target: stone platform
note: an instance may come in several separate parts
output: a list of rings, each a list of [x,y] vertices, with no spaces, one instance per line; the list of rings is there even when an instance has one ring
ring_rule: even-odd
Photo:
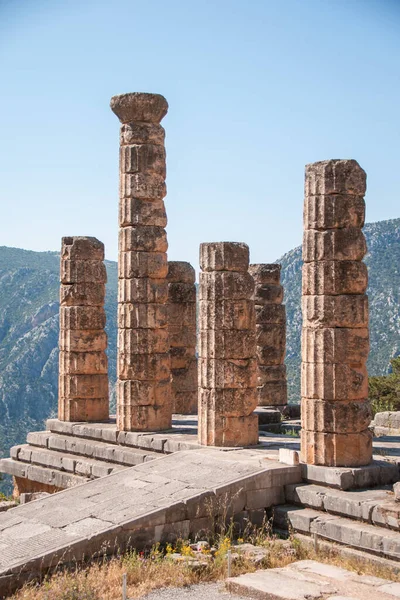
[[[214,529],[217,524],[233,516],[239,527],[251,522],[262,523],[267,507],[284,502],[284,486],[301,481],[300,467],[283,465],[267,458],[256,449],[219,450],[206,448],[194,449],[173,453],[168,456],[158,453],[157,458],[63,491],[12,509],[0,515],[0,596],[21,586],[23,582],[59,565],[122,551],[128,547],[141,548],[150,547],[156,542],[166,542],[181,537],[195,536]],[[162,449],[168,442],[161,434],[156,437],[144,436],[152,447],[160,442]],[[185,434],[177,433],[176,443],[183,442]],[[112,426],[98,429],[97,436],[102,431],[112,431]],[[84,426],[94,433],[95,427]],[[57,427],[53,421],[48,427]]]

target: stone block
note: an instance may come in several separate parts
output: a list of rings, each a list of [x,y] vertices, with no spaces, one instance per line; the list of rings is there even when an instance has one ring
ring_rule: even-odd
[[[350,196],[364,196],[366,191],[366,173],[355,160],[351,159],[340,160],[339,158],[307,164],[305,170],[305,196],[326,195],[334,194],[332,195],[342,194]]]
[[[216,424],[219,424],[218,416],[225,417],[237,417],[248,416],[254,411],[257,406],[257,396],[254,388],[240,389],[205,389],[199,388],[199,411],[204,407],[215,414]]]
[[[336,364],[328,363],[302,363],[301,368],[301,395],[305,398],[311,398],[325,400],[363,400],[368,397],[368,375],[366,367],[359,365],[348,365],[341,363]]]
[[[200,330],[198,340],[198,355],[202,358],[229,358],[233,359],[254,358],[256,354],[256,339],[255,332],[250,330],[227,330],[209,329],[207,330]]]
[[[196,388],[195,390],[180,392],[182,391],[174,391],[172,395],[172,399],[173,413],[178,414],[197,414],[198,408],[198,391]]]
[[[254,279],[256,286],[260,285],[269,284],[278,285],[280,284],[281,266],[280,264],[250,264],[249,268],[249,272]]]
[[[243,299],[241,300],[223,300],[215,302],[214,301],[202,300],[199,301],[199,319],[200,329],[235,330],[244,330],[253,329],[255,325],[255,312],[254,301]]]
[[[400,482],[398,482],[394,484],[393,488],[395,501],[398,502],[400,502]]]
[[[400,411],[386,411],[384,412],[380,412],[375,414],[374,421],[376,426],[385,427],[391,429],[400,429]]]
[[[325,327],[348,328],[368,328],[368,320],[369,316],[368,305],[368,297],[365,295],[342,295],[338,296],[330,295],[320,296],[316,295],[302,296],[303,327]]]
[[[171,369],[187,369],[193,361],[197,363],[195,347],[188,347],[185,346],[181,347],[171,347],[170,350],[171,365]]]
[[[302,351],[302,361],[307,363],[334,363],[365,364],[369,353],[369,332],[368,328],[330,328],[303,328],[302,333],[301,347]]]
[[[161,279],[166,277],[168,268],[167,263],[167,257],[166,253],[158,252],[119,252],[118,271],[118,275],[119,279],[145,278],[156,279]]]
[[[286,448],[280,448],[279,451],[279,462],[286,464],[295,466],[299,464],[299,455],[297,451]]]
[[[170,377],[170,359],[168,353],[146,354],[125,354],[119,353],[118,358],[118,378],[122,380],[157,381],[166,380]]]
[[[70,352],[60,351],[59,358],[59,369],[61,374],[107,374],[108,362],[106,352]]]
[[[118,306],[118,329],[151,329],[155,330],[164,329],[168,326],[168,308],[166,304],[142,303],[120,303]]]
[[[65,398],[61,397],[59,400],[59,419],[62,420],[75,422],[80,421],[91,421],[96,422],[109,420],[109,408],[108,389],[107,391],[107,396],[100,398]]]
[[[103,284],[93,283],[75,283],[77,284],[60,285],[60,304],[66,306],[103,306],[105,299],[105,287]]]
[[[276,304],[267,304],[259,306],[257,304],[255,308],[256,318],[256,324],[260,325],[269,324],[275,324],[286,325],[286,310],[284,305]]]
[[[302,295],[340,295],[365,294],[368,283],[368,273],[366,265],[362,262],[356,261],[318,261],[320,262],[304,263],[302,269]]]
[[[361,229],[357,228],[345,228],[341,229],[333,229],[324,231],[312,230],[305,230],[303,238],[303,262],[340,260],[361,261],[367,252],[365,237]]]
[[[285,338],[278,338],[276,345],[269,345],[257,346],[257,358],[260,365],[279,365],[283,363],[285,354],[285,348],[286,342]]]
[[[372,458],[372,433],[368,430],[357,433],[326,433],[302,430],[301,433],[301,461],[311,464],[330,466],[348,467],[368,465]]]
[[[60,255],[61,260],[85,260],[104,261],[104,244],[94,237],[74,236],[62,237],[61,256]]]
[[[168,248],[167,236],[164,228],[156,226],[126,226],[119,229],[119,252],[166,252]]]
[[[149,93],[136,92],[132,93],[127,93],[111,97],[110,105],[111,109],[123,124],[128,123],[132,125],[136,122],[142,122],[155,124],[159,124],[168,111],[168,104],[166,100],[162,95]]]
[[[103,262],[94,260],[60,260],[60,280],[62,284],[89,283],[105,284],[107,280],[107,274],[105,265]]]
[[[200,244],[200,267],[202,271],[228,271],[243,272],[247,271],[249,264],[249,248],[245,243],[227,242],[218,242],[214,243],[204,243]]]
[[[195,270],[189,262],[181,261],[168,261],[168,272],[167,279],[169,283],[181,283],[194,284],[196,279]]]
[[[269,408],[265,408],[258,406],[255,411],[258,417],[259,421],[259,425],[280,424],[282,419],[280,410],[276,409]]]
[[[171,428],[172,413],[171,406],[144,406],[124,405],[118,404],[117,417],[117,429],[124,431],[159,431],[166,430]]]
[[[196,337],[196,333],[192,327],[183,327],[177,330],[176,328],[169,326],[168,330],[169,338],[169,343],[171,348],[195,348],[197,339]]]
[[[370,424],[372,416],[370,404],[369,400],[364,400],[356,402],[350,401],[327,402],[322,400],[303,398],[301,416],[302,428],[310,431],[330,433],[355,433],[362,432],[368,428]]]
[[[106,322],[106,317],[104,308],[97,306],[60,306],[60,329],[73,330],[99,330],[104,329]]]
[[[140,354],[167,353],[169,350],[168,329],[162,328],[157,329],[119,329],[118,334],[118,352],[125,355],[129,354],[138,355]]]
[[[264,285],[257,285],[255,291],[254,295],[254,299],[255,305],[281,304],[283,300],[284,294],[283,286],[279,285],[266,284]]]
[[[82,374],[78,375],[60,374],[59,377],[59,394],[60,398],[74,398],[78,399],[83,398],[101,398],[108,397],[108,378],[106,374]]]
[[[126,406],[167,406],[171,401],[171,384],[168,379],[159,381],[139,381],[135,380],[121,381],[117,381],[117,393],[118,401]]]
[[[129,122],[121,125],[120,132],[120,145],[143,144],[149,143],[152,144],[164,145],[165,137],[165,130],[161,125],[152,123],[140,122]]]
[[[194,332],[196,328],[196,302],[184,302],[181,304],[168,304],[168,324],[169,330],[177,332],[185,328],[191,328]]]
[[[124,145],[120,146],[120,167],[121,173],[132,174],[137,174],[141,173],[148,174],[152,173],[160,175],[165,179],[166,175],[166,154],[164,146],[159,144],[143,143],[142,144]]]
[[[220,359],[212,359],[198,358],[199,378],[199,387],[211,389],[225,388],[238,389],[256,387],[257,383],[257,360],[253,358],[240,360],[232,359],[228,360]]]
[[[73,352],[99,352],[104,351],[107,347],[107,336],[104,330],[76,330],[60,329],[59,344],[60,351]]]
[[[362,196],[334,195],[314,195],[306,198],[304,204],[304,210],[303,221],[305,230],[320,230],[350,228],[363,228],[365,220],[365,202]]]
[[[143,278],[125,279],[121,278],[118,282],[118,303],[146,303],[165,304],[168,300],[168,284],[166,280],[162,278],[161,279],[145,277]]]
[[[278,382],[286,382],[286,365],[278,365],[268,366],[258,365],[258,386],[261,386],[267,383]]]
[[[120,198],[133,197],[143,199],[153,199],[162,200],[166,195],[167,191],[164,176],[154,173],[123,174],[121,171],[120,176]]]
[[[181,369],[171,369],[171,376],[173,388],[175,392],[190,392],[197,389],[197,381],[198,377],[197,366],[197,361],[193,360],[187,368]]]
[[[254,292],[254,281],[249,273],[229,272],[200,272],[199,300],[217,301],[230,300],[251,300]]]
[[[258,347],[270,347],[275,348],[280,350],[285,349],[286,343],[286,324],[272,324],[256,324],[256,341]]]
[[[259,406],[282,406],[287,404],[287,385],[286,381],[278,381],[276,382],[270,382],[257,387],[257,402]]]
[[[238,447],[258,444],[258,420],[257,415],[253,414],[241,417],[219,417],[209,410],[207,426],[204,421],[199,420],[199,440],[200,444],[205,445],[228,447]]]
[[[194,284],[190,283],[170,282],[168,285],[168,289],[169,303],[175,303],[179,304],[188,303],[196,303],[196,288]]]
[[[167,218],[164,201],[162,200],[150,200],[127,197],[129,198],[122,197],[119,202],[119,227],[136,226],[154,226],[164,228],[167,226]]]

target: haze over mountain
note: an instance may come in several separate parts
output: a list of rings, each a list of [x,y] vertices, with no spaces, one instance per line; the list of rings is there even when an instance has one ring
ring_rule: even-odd
[[[56,415],[57,406],[58,336],[58,325],[59,255],[55,252],[35,252],[14,248],[0,247],[0,455],[8,455],[10,445],[24,442],[28,431],[42,429],[46,418]],[[391,358],[400,354],[400,218],[366,225],[364,229],[369,250],[366,260],[369,270],[369,285],[371,340],[371,351],[368,365],[370,375],[380,375],[387,372]],[[290,400],[297,403],[300,399],[299,384],[301,314],[300,305],[301,283],[301,248],[297,247],[280,258],[287,311],[287,358]],[[106,302],[110,386],[112,391],[111,405],[115,407],[114,386],[116,375],[116,319],[117,297],[117,266],[115,262],[107,261],[108,280]]]

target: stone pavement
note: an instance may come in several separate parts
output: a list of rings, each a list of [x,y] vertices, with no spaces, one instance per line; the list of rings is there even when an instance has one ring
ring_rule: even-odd
[[[158,541],[163,542],[211,530],[219,517],[234,515],[242,519],[263,516],[267,507],[282,502],[284,485],[301,481],[300,467],[287,466],[264,458],[259,452],[250,449],[225,451],[205,448],[200,450],[182,451],[135,466],[18,507],[0,515],[0,595],[19,586],[25,581],[56,565],[113,553],[129,546],[139,548],[148,547]]]
[[[285,568],[262,570],[228,579],[226,583],[227,590],[260,600],[393,600],[400,597],[400,583],[372,576],[360,575],[342,568],[307,560],[293,563]]]

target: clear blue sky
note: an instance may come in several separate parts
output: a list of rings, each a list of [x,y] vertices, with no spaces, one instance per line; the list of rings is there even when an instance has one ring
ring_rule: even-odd
[[[1,203],[0,244],[38,250],[58,250],[62,235],[93,235],[105,242],[108,259],[117,257],[118,143],[119,123],[109,108],[110,96],[129,91],[149,91],[164,94],[171,108],[162,125],[166,127],[169,259],[190,261],[197,267],[199,242],[224,240],[245,241],[251,246],[251,262],[272,262],[301,242],[304,164],[328,158],[355,158],[368,173],[367,220],[372,221],[400,217],[400,0],[391,0],[101,0],[0,0],[0,197]]]

